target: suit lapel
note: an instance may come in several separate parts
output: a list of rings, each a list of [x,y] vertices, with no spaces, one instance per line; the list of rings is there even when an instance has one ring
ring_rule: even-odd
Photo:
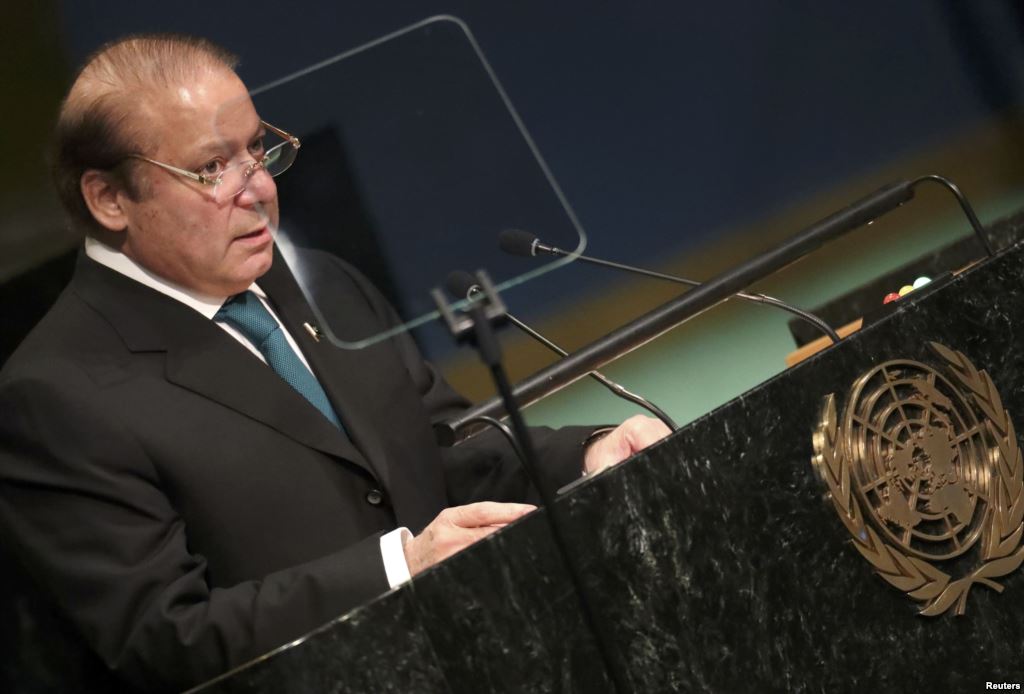
[[[285,326],[295,339],[332,403],[350,437],[386,488],[390,488],[390,476],[387,433],[380,425],[381,421],[376,404],[379,397],[374,377],[380,367],[374,349],[346,349],[335,347],[325,338],[318,340],[310,335],[304,324],[318,325],[317,320],[302,291],[280,254],[276,253],[272,270],[258,280]]]
[[[265,424],[300,443],[348,460],[372,474],[373,470],[352,443],[296,391],[268,367],[213,322],[184,305],[89,259],[83,255],[80,259],[72,287],[85,301],[107,318],[132,352],[166,351],[166,376],[169,381]],[[293,335],[298,335],[292,325],[285,323]]]

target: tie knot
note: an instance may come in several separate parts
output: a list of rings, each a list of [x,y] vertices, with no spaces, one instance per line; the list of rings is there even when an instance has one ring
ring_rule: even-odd
[[[275,330],[279,328],[278,324],[256,295],[250,290],[230,298],[218,311],[214,320],[229,322],[259,348]]]

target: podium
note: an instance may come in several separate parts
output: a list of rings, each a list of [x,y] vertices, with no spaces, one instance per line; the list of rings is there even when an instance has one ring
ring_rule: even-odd
[[[568,529],[572,552],[583,576],[586,597],[632,692],[740,691],[976,691],[992,683],[1024,682],[1024,568],[994,578],[1002,593],[980,583],[971,586],[958,617],[954,606],[935,617],[918,614],[929,601],[916,599],[883,578],[862,555],[812,463],[824,398],[833,393],[842,402],[860,376],[887,362],[939,363],[933,342],[960,353],[990,376],[1011,419],[1024,411],[1024,244],[1006,249],[947,282],[904,299],[893,312],[831,348],[786,371],[687,426],[651,449],[561,495],[555,509]],[[194,690],[206,694],[253,692],[601,692],[614,690],[540,510],[388,593],[295,642]],[[977,500],[975,524],[988,522],[998,499]],[[935,564],[951,574],[972,570],[962,560]],[[1017,483],[996,471],[975,484]],[[1003,223],[1004,233],[1015,235],[1020,219]]]
[[[1024,413],[1024,245],[1008,245],[1024,225],[1023,214],[990,230],[1004,250],[946,282],[915,292],[867,327],[697,420],[629,461],[580,483],[557,499],[556,509],[566,527],[586,598],[630,692],[748,691],[977,691],[991,683],[1024,682],[1024,569],[1001,565],[934,617],[919,613],[939,598],[939,590],[887,579],[857,550],[858,539],[837,511],[836,490],[823,482],[820,425],[826,396],[835,394],[837,427],[857,380],[891,362],[942,365],[936,342],[987,373],[1001,399],[987,405],[1012,419]],[[192,690],[206,694],[290,692],[610,692],[614,689],[541,509],[393,590],[299,639]],[[33,617],[21,586],[4,584],[6,646],[5,685],[13,692],[117,690],[95,662],[41,632],[50,625]],[[975,501],[973,523],[985,526],[971,551],[979,552],[1001,499],[1024,483],[1010,455],[984,444],[987,476],[963,473]],[[927,564],[955,578],[973,570],[962,558]],[[861,503],[861,547],[870,527],[883,540],[885,533]],[[923,570],[921,555],[896,549],[893,561]],[[913,448],[919,491],[924,467],[937,472],[938,458],[922,459]],[[1021,544],[1007,526],[997,538],[1016,558]],[[910,479],[905,472],[887,477],[890,490]],[[983,414],[969,437],[988,430]],[[1014,448],[1019,436],[1003,437],[1004,447]]]

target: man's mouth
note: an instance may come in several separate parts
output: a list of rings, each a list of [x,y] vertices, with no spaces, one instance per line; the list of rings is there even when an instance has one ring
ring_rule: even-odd
[[[237,236],[232,240],[237,241],[245,241],[262,240],[264,237],[269,235],[267,228],[265,226],[251,232]]]

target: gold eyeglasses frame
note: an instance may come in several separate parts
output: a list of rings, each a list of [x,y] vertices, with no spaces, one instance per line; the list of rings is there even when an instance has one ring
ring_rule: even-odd
[[[265,164],[273,155],[277,151],[287,146],[291,146],[295,152],[301,147],[301,141],[293,135],[261,119],[261,124],[284,140],[265,152],[259,161],[253,160],[248,164],[242,179],[246,184],[230,197],[236,197],[244,191],[249,180],[254,173],[261,168],[265,168]],[[128,157],[147,162],[206,186],[211,186],[215,188],[219,185],[228,169],[213,177],[207,176],[190,171],[137,154],[132,154]],[[279,175],[288,169],[294,161],[294,157],[286,167],[270,176]]]

